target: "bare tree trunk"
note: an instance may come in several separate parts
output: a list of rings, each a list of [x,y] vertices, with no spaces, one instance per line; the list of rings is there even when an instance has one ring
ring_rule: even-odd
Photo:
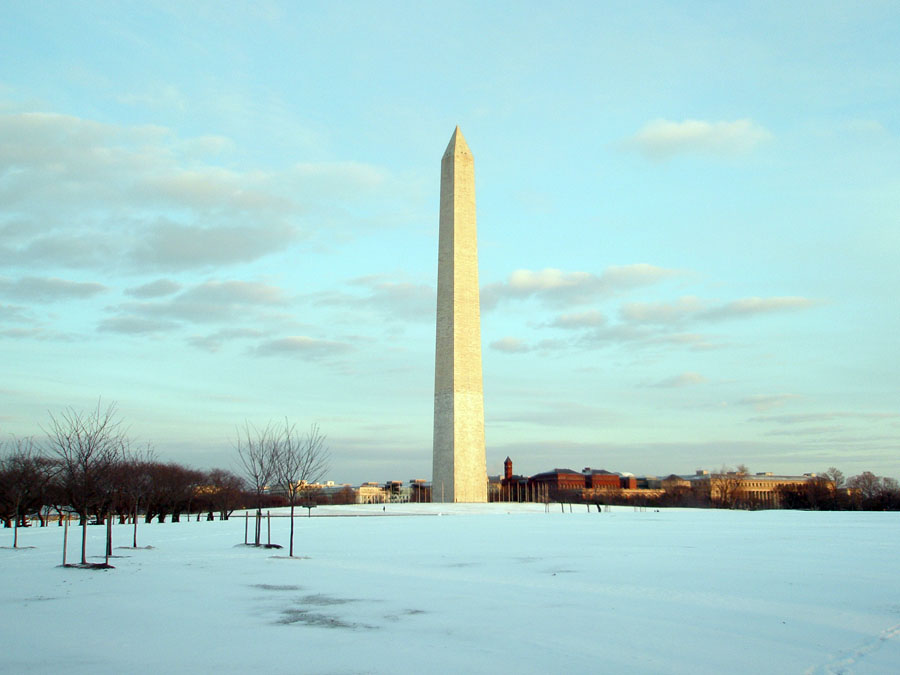
[[[133,548],[137,549],[137,541],[138,505],[136,501],[134,510],[133,527]]]
[[[69,520],[67,516],[64,526],[63,547],[63,566],[66,566],[68,532]]]
[[[87,517],[82,517],[82,533],[81,556],[81,564],[86,566],[86,543],[87,521]]]

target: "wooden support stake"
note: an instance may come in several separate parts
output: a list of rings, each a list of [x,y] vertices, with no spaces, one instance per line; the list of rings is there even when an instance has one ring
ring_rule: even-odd
[[[63,565],[64,567],[67,563],[66,557],[69,519],[67,514],[64,526],[63,551]]]
[[[107,528],[107,541],[105,555],[105,563],[108,567],[112,540],[112,518],[107,514],[106,522]]]

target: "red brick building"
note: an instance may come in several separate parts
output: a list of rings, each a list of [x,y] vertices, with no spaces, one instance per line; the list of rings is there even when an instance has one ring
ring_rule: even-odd
[[[587,492],[605,491],[625,489],[635,489],[637,480],[632,476],[624,476],[603,470],[594,470],[587,468],[580,472],[569,469],[562,469],[558,468],[551,471],[541,473],[531,477],[528,481],[530,485],[537,486],[552,498],[557,498],[566,496],[581,497]]]

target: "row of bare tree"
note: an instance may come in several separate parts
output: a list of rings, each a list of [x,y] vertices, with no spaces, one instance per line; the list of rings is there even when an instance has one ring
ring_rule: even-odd
[[[151,448],[133,449],[114,403],[104,408],[99,404],[86,413],[70,408],[57,415],[51,414],[43,442],[30,437],[0,441],[0,521],[15,529],[13,545],[18,546],[18,527],[27,524],[27,516],[36,514],[43,527],[54,512],[60,523],[74,513],[82,526],[81,562],[86,565],[86,529],[89,523],[104,523],[107,518],[118,518],[120,523],[134,523],[133,545],[136,549],[138,519],[179,522],[183,513],[207,513],[207,519],[227,519],[235,509],[254,503],[259,513],[264,506],[289,503],[292,511],[305,487],[322,479],[327,469],[328,453],[317,425],[302,435],[287,420],[283,427],[271,424],[259,431],[247,423],[235,442],[245,478],[223,469],[200,471],[178,464],[158,462]],[[271,496],[275,486],[287,499]],[[291,521],[291,552],[293,556],[293,517]],[[107,555],[112,545],[107,542]],[[259,544],[259,528],[255,542]]]

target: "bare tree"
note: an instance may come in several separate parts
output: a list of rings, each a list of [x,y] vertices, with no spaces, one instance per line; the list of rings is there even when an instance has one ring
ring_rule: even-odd
[[[147,508],[147,501],[152,488],[152,480],[149,468],[155,462],[156,456],[152,446],[148,444],[144,448],[135,451],[127,449],[119,471],[119,489],[122,495],[125,507],[132,518],[133,530],[133,548],[138,548],[138,524],[140,508]]]
[[[900,486],[895,479],[888,477],[878,477],[871,472],[867,471],[847,479],[847,487],[850,491],[857,507],[866,510],[900,510]]]
[[[881,491],[881,479],[871,472],[866,471],[861,474],[851,477],[847,482],[848,488],[852,490],[855,494],[865,504],[875,502]]]
[[[4,518],[7,522],[11,521],[14,529],[13,548],[18,546],[18,527],[27,525],[26,514],[32,510],[40,512],[44,504],[44,494],[51,475],[51,465],[42,456],[32,437],[13,437],[10,443],[10,452],[0,458],[0,485],[2,485],[2,499],[4,503]],[[44,518],[40,516],[42,524]]]
[[[834,484],[834,488],[838,490],[844,487],[845,479],[844,473],[836,467],[829,467],[829,469],[821,474],[824,476]]]
[[[57,416],[51,413],[49,425],[46,430],[48,451],[60,459],[61,481],[68,503],[79,515],[82,527],[81,564],[86,566],[86,529],[91,512],[98,514],[98,521],[109,504],[112,491],[112,469],[120,459],[127,444],[127,437],[117,413],[116,403],[110,403],[104,411],[99,401],[95,410],[85,413],[69,407]]]
[[[745,465],[740,465],[737,471],[724,466],[718,472],[710,476],[710,494],[712,502],[719,508],[736,508],[743,496],[743,483],[747,473]]]
[[[294,527],[294,509],[298,496],[311,485],[320,481],[329,470],[329,453],[324,444],[325,438],[321,433],[317,424],[312,424],[308,432],[301,436],[294,425],[285,419],[284,428],[280,435],[279,441],[275,443],[276,452],[275,459],[275,474],[277,483],[286,493],[290,507],[290,536],[289,555],[293,557]]]
[[[264,428],[260,430],[245,422],[243,429],[238,428],[235,445],[238,455],[240,466],[249,485],[256,497],[257,509],[255,532],[255,545],[259,547],[261,538],[261,524],[263,496],[274,481],[276,477],[275,473],[277,461],[279,437],[280,433],[270,423]]]

